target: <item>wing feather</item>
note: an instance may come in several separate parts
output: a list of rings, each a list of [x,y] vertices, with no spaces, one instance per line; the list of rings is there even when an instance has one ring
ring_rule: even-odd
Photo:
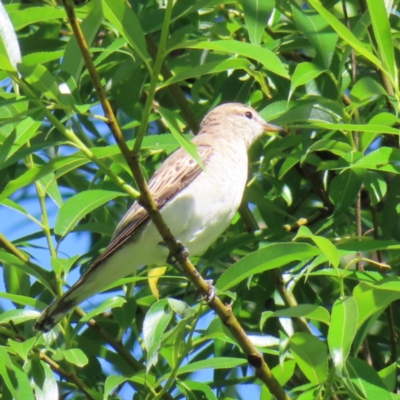
[[[159,169],[155,173],[149,182],[149,189],[159,209],[160,209],[171,199],[187,186],[202,172],[202,168],[198,164],[183,148],[180,148],[163,162]],[[136,201],[125,215],[117,227],[110,243],[105,250],[95,261],[85,274],[86,274],[119,249],[124,243],[130,239],[135,232],[148,221],[148,215],[145,209]],[[204,166],[206,166],[213,152],[213,147],[206,145],[197,145],[197,151],[203,162]]]

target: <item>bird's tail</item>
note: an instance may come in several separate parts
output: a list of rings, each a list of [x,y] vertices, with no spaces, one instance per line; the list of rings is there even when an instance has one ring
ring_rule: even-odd
[[[84,275],[73,287],[45,309],[37,320],[34,326],[34,330],[46,332],[53,328],[59,321],[75,307],[93,294],[97,292],[97,288],[85,282],[87,277]]]
[[[151,251],[141,250],[145,258],[144,262],[138,261],[138,257],[132,258],[132,254],[138,254],[137,249],[130,246],[122,246],[113,252],[107,250],[98,258],[78,281],[71,288],[52,304],[45,309],[38,319],[34,327],[35,330],[47,332],[51,329],[72,309],[91,296],[103,290],[113,282],[135,272],[140,265],[152,263],[153,259],[147,255],[152,254]],[[153,251],[156,261],[160,258],[159,254]]]

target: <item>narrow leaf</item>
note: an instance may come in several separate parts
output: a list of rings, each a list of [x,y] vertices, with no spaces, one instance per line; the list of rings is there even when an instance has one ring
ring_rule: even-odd
[[[378,50],[384,67],[390,74],[393,80],[396,81],[396,75],[394,55],[394,51],[391,28],[389,20],[389,16],[386,8],[384,0],[366,0],[367,2],[369,12],[376,41],[378,46]]]
[[[295,333],[290,339],[290,349],[293,354],[295,360],[301,370],[310,382],[314,384],[318,384],[326,381],[328,373],[328,365],[327,348],[326,344],[314,336],[307,333]]]
[[[287,71],[280,60],[272,51],[267,48],[244,42],[232,40],[218,40],[214,41],[206,41],[186,42],[178,47],[183,48],[202,49],[213,50],[217,52],[227,53],[232,55],[236,54],[240,56],[250,58],[259,62],[263,65],[264,68],[281,76],[290,79]]]
[[[357,303],[353,297],[344,297],[346,298],[336,300],[333,306],[331,322],[328,334],[328,343],[331,356],[339,376],[342,376],[342,372],[351,348],[357,329],[358,312]]]
[[[249,35],[250,40],[252,44],[259,45],[266,25],[269,18],[274,8],[275,4],[275,0],[244,0],[243,3],[244,14],[246,25]]]
[[[216,286],[220,290],[224,291],[233,287],[250,276],[254,274],[263,272],[267,270],[274,269],[294,261],[303,261],[307,259],[321,254],[320,250],[310,245],[303,243],[278,243],[263,248],[242,258],[224,273],[218,280]]]
[[[58,213],[54,229],[54,231],[57,235],[64,236],[74,228],[82,218],[92,211],[114,199],[121,196],[127,196],[124,193],[100,190],[90,190],[76,194],[70,198],[63,204]]]

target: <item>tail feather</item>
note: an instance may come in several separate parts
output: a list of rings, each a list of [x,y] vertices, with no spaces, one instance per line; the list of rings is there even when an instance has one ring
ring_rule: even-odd
[[[60,322],[62,318],[70,312],[79,302],[74,300],[68,301],[62,297],[56,301],[45,309],[37,320],[33,328],[36,332],[37,331],[47,332]]]
[[[102,257],[96,260],[87,272],[64,294],[52,304],[45,309],[38,319],[34,327],[35,330],[47,332],[51,329],[69,312],[80,303],[91,296],[101,291],[111,283],[117,280],[135,272],[140,265],[156,263],[162,262],[166,257],[166,250],[157,245],[158,237],[153,238],[151,230],[150,237],[147,241],[151,244],[146,246],[142,244],[132,243],[128,246],[122,246],[106,258]],[[134,253],[135,257],[131,257]]]
[[[72,289],[68,291],[61,297],[54,302],[45,309],[35,323],[34,328],[36,331],[40,331],[47,332],[50,330],[66,315],[76,306],[88,296],[80,296],[75,289],[77,287],[73,287]]]
[[[96,274],[93,273],[89,274],[85,274],[65,293],[58,299],[44,310],[37,320],[34,326],[34,330],[46,332],[50,330],[66,315],[77,305],[102,289],[106,286],[103,281],[98,282],[96,279]]]

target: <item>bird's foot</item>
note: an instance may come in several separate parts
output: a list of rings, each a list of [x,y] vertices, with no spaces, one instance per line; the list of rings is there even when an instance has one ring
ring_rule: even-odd
[[[213,280],[205,280],[208,286],[208,293],[204,296],[199,299],[199,301],[205,301],[206,304],[209,304],[216,296],[216,290],[214,285],[213,284]]]
[[[184,274],[184,273],[180,265],[180,263],[185,261],[188,257],[189,256],[189,252],[187,248],[179,241],[177,241],[177,248],[172,253],[171,250],[168,256],[167,261],[167,262],[172,265],[182,273]]]

